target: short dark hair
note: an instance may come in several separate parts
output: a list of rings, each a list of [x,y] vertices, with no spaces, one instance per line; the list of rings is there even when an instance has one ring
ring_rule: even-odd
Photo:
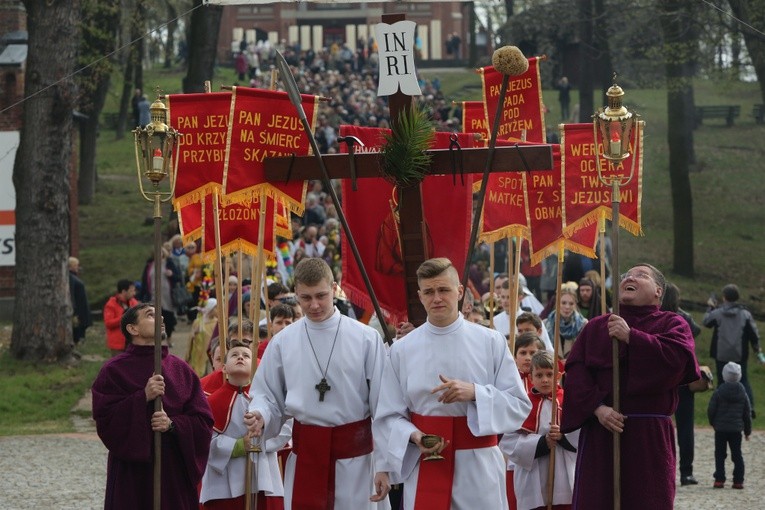
[[[733,302],[737,301],[740,297],[739,289],[738,289],[737,285],[733,284],[728,284],[723,288],[722,293],[725,301],[729,302]]]
[[[285,294],[290,292],[289,288],[283,284],[279,282],[274,282],[268,285],[267,291],[267,295],[269,300],[274,300],[277,296],[281,294]]]
[[[543,325],[540,317],[536,314],[532,312],[522,312],[516,319],[516,326],[521,323],[528,322],[532,324],[537,330],[541,329]]]
[[[151,303],[145,302],[147,303],[140,303],[127,309],[122,315],[120,323],[122,333],[126,340],[126,345],[132,344],[132,335],[127,330],[127,325],[136,324],[140,311],[155,306]]]
[[[238,341],[239,340],[234,340],[229,343],[226,353],[225,357],[227,361],[232,348],[241,347],[250,348],[250,345],[244,342]]]
[[[664,294],[662,298],[661,310],[666,311],[677,312],[679,308],[679,304],[680,292],[678,287],[673,283],[667,282],[666,288]]]
[[[530,346],[531,345],[536,344],[539,350],[545,350],[545,345],[537,334],[532,332],[525,332],[518,335],[515,339],[514,356],[516,355],[519,349]]]
[[[128,290],[130,287],[135,285],[133,281],[126,279],[122,279],[117,282],[117,292],[119,293]]]
[[[286,304],[279,303],[270,308],[270,318],[273,322],[273,320],[278,317],[282,317],[292,319],[294,319],[295,314],[294,309],[290,306]]]

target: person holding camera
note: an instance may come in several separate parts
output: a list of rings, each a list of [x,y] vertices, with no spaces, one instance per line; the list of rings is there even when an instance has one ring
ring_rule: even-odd
[[[740,296],[738,287],[734,284],[728,284],[723,289],[723,302],[719,307],[713,294],[707,302],[709,308],[703,319],[704,327],[714,328],[710,354],[716,361],[717,381],[723,380],[722,374],[724,366],[730,361],[737,363],[741,366],[741,382],[745,389],[750,401],[752,419],[756,416],[752,389],[748,379],[747,371],[748,353],[748,343],[757,355],[760,363],[765,364],[765,356],[761,349],[758,330],[751,312],[738,302]]]

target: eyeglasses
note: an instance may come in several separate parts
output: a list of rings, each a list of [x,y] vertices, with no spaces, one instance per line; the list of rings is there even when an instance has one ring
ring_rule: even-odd
[[[621,274],[620,277],[620,281],[623,281],[628,278],[647,280],[653,280],[653,276],[648,273],[642,271],[638,271],[633,273],[629,272]]]

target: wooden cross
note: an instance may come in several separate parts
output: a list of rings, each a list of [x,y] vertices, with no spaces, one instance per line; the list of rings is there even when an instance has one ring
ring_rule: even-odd
[[[427,256],[427,250],[423,236],[424,228],[422,184],[399,188],[400,235],[409,321],[417,327],[428,318],[418,298],[417,269]],[[543,144],[535,146],[496,147],[491,172],[497,173],[528,170],[551,170],[553,166],[552,146]],[[357,153],[352,156],[348,154],[323,155],[323,161],[331,179],[347,179],[352,177],[350,158],[354,157],[355,178],[382,177],[382,156],[378,153]],[[270,182],[283,181],[290,171],[290,178],[298,180],[322,180],[321,168],[314,156],[265,158],[264,163],[265,179]],[[461,150],[462,165],[467,173],[483,173],[489,153],[488,148],[469,148]],[[452,173],[453,163],[451,151],[447,149],[427,150],[432,157],[431,163],[426,175],[443,175]],[[414,98],[399,91],[388,98],[392,126],[397,124],[398,117],[412,108]],[[404,14],[384,14],[381,21],[390,24],[406,19]]]
[[[320,394],[319,401],[323,403],[325,395],[326,392],[331,390],[331,386],[329,385],[328,384],[326,378],[322,378],[320,382],[315,387]]]

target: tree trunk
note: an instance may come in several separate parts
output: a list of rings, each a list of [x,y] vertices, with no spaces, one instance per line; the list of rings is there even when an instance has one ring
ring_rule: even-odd
[[[130,46],[123,76],[123,87],[120,99],[120,106],[116,134],[117,141],[124,138],[126,130],[131,130],[135,128],[131,100],[134,89],[141,89],[144,94],[143,85],[142,60],[143,54],[143,35],[142,28],[145,24],[143,15],[142,0],[137,0],[130,11],[130,41],[137,41]]]
[[[212,80],[216,59],[216,52],[223,7],[208,5],[203,8],[194,10],[191,18],[190,37],[188,41],[188,67],[187,74],[183,81],[183,93],[195,93],[204,92],[204,81]],[[203,0],[195,0],[195,5],[200,5]]]
[[[728,0],[734,15],[744,23],[751,26],[760,31],[759,33],[742,24],[738,24],[738,27],[743,34],[745,44],[753,65],[761,93],[761,101],[765,104],[765,38],[762,34],[765,29],[765,0]]]
[[[594,110],[593,91],[594,87],[593,72],[594,64],[593,59],[593,55],[592,0],[577,0],[578,5],[579,25],[579,66],[580,70],[579,77],[579,122],[587,123],[592,121],[591,116]]]
[[[72,75],[75,68],[79,40],[78,17],[80,10],[78,0],[25,0],[28,31],[28,52],[26,64],[23,121],[13,172],[13,179],[16,195],[16,291],[11,352],[16,359],[53,361],[67,357],[72,350],[72,313],[67,266],[69,242],[69,176],[72,154],[73,110],[76,104],[76,89]]]
[[[167,35],[165,47],[164,64],[164,68],[171,68],[175,57],[175,33],[177,30],[178,25],[177,16],[177,11],[171,1],[166,1],[167,9],[167,16],[169,20],[167,27]]]
[[[694,242],[692,196],[689,174],[691,163],[693,140],[694,108],[692,79],[695,67],[694,57],[698,52],[698,32],[693,22],[694,0],[672,0],[661,3],[662,14],[661,25],[664,37],[664,51],[667,80],[669,167],[672,199],[674,240],[673,249],[673,271],[681,276],[694,277]]]
[[[95,90],[92,97],[93,104],[84,112],[88,117],[82,120],[80,130],[80,157],[78,183],[78,196],[79,204],[90,204],[94,198],[96,178],[96,150],[99,133],[99,120],[108,92],[110,84],[109,74],[105,74],[98,78],[94,77],[97,81]]]
[[[595,10],[595,22],[593,28],[593,36],[595,48],[598,52],[595,62],[598,78],[599,85],[602,92],[601,98],[605,101],[605,94],[612,83],[612,79],[614,71],[612,64],[611,57],[608,34],[608,30],[609,19],[607,15],[604,0],[594,0],[593,6]]]
[[[92,202],[95,190],[96,174],[96,144],[99,131],[99,117],[104,106],[109,89],[111,74],[115,67],[107,60],[102,60],[79,73],[77,79],[80,92],[79,109],[87,118],[80,123],[80,154],[78,184],[78,199],[80,204],[88,204]],[[82,30],[83,34],[80,48],[81,60],[97,61],[100,56],[114,51],[120,20],[120,10],[118,6],[97,0],[82,0]]]

